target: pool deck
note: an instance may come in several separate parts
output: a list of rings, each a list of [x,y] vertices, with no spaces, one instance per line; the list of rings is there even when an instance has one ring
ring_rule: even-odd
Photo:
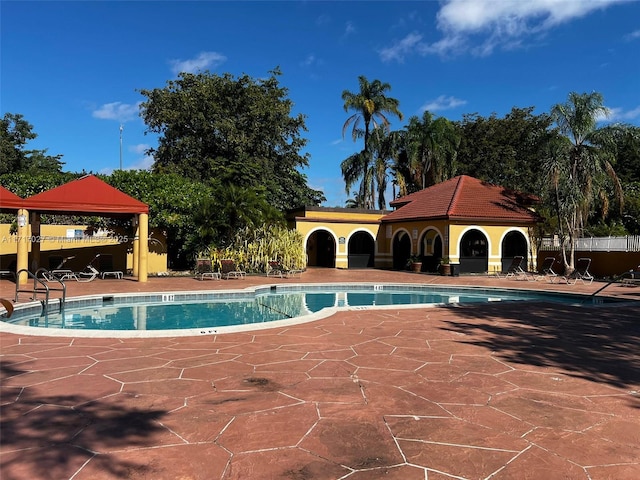
[[[405,309],[349,309],[311,323],[246,332],[165,338],[92,338],[37,336],[0,332],[0,443],[0,476],[1,480],[64,479],[274,480],[347,479],[354,480],[536,479],[637,480],[640,476],[640,308],[636,305],[581,307],[540,302]],[[192,278],[160,277],[141,284],[126,278],[67,283],[69,296],[157,291],[191,291],[245,288],[264,284],[336,282],[423,283],[486,286],[591,293],[602,287],[602,283],[567,285],[473,276],[450,277],[375,270],[310,269],[299,278],[282,279],[250,276],[243,280],[196,280]],[[640,287],[608,286],[603,294],[640,301]],[[13,299],[15,286],[10,280],[1,279],[0,297]]]

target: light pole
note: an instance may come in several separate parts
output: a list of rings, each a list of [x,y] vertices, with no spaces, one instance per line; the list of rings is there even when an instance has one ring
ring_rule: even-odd
[[[119,129],[120,133],[120,170],[122,170],[122,139],[123,129],[123,125],[121,124]]]

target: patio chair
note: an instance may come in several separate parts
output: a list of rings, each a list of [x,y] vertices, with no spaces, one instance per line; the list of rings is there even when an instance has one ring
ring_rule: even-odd
[[[285,276],[286,276],[285,270],[284,269],[280,261],[278,260],[272,260],[268,262],[268,264],[267,277],[272,276],[276,276],[281,278]]]
[[[620,277],[621,277],[621,285],[631,287],[636,286],[640,286],[640,264],[636,268],[623,273]]]
[[[542,279],[547,279],[552,284],[559,275],[552,269],[556,262],[556,257],[546,257],[543,262],[538,272],[533,274],[533,279],[536,281]]]
[[[500,273],[496,272],[496,275],[500,278],[519,278],[524,276],[526,278],[527,274],[525,270],[521,267],[524,261],[524,256],[514,256],[512,261],[507,270]]]
[[[584,284],[593,282],[594,277],[589,273],[588,269],[590,266],[591,258],[584,257],[577,259],[576,264],[574,271],[569,274],[562,277],[567,283],[571,283],[576,284],[579,280]]]
[[[75,277],[74,279],[79,282],[89,282],[97,278],[100,274],[99,270],[94,266],[94,262],[101,256],[98,253],[87,265],[83,271],[73,273]]]
[[[123,279],[123,272],[114,270],[113,263],[113,256],[110,254],[99,254],[99,266],[100,278],[104,279],[106,277],[111,276],[117,279]]]
[[[235,279],[239,278],[241,279],[245,278],[246,273],[243,271],[237,268],[234,261],[230,259],[220,259],[221,267],[221,279]]]
[[[49,270],[43,271],[42,276],[47,281],[62,281],[70,279],[77,280],[76,274],[70,269],[63,268],[67,262],[76,257],[74,256],[65,257],[53,256],[49,257]]]
[[[277,260],[273,260],[268,262],[269,268],[267,272],[267,276],[277,276],[281,278],[288,278],[297,276],[301,276],[302,270],[296,269],[290,269],[282,265],[281,261]]]
[[[201,280],[208,278],[215,280],[221,279],[221,273],[213,270],[212,260],[208,258],[197,258],[196,261],[195,273],[197,278]]]
[[[64,257],[57,267],[51,270],[43,271],[42,276],[47,281],[59,281],[74,280],[78,282],[89,282],[95,279],[100,273],[93,264],[99,257],[101,254],[97,254],[87,265],[83,271],[75,272],[73,270],[62,268],[65,266],[66,262],[76,257],[74,256]],[[58,257],[52,257],[51,261]]]

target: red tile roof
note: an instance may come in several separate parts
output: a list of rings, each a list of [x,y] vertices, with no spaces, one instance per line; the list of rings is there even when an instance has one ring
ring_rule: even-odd
[[[24,200],[25,208],[42,212],[66,212],[100,214],[110,214],[149,213],[148,205],[120,191],[93,175],[87,175],[55,188],[39,193]]]
[[[539,216],[528,207],[537,201],[534,197],[491,184],[469,176],[462,175],[390,202],[391,206],[398,209],[382,218],[382,222],[396,222],[400,221],[434,219],[501,221],[530,224],[539,221]]]
[[[15,194],[4,187],[0,185],[0,210],[17,210],[23,207],[24,200],[20,197]]]

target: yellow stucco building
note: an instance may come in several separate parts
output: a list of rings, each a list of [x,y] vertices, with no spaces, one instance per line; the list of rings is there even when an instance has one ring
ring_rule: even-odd
[[[536,253],[531,237],[531,229],[540,219],[531,206],[536,202],[534,198],[463,175],[392,201],[393,211],[308,207],[288,212],[288,224],[303,234],[309,266],[348,268],[374,267],[392,269],[404,269],[411,257],[418,257],[422,263],[422,271],[436,271],[443,258],[448,258],[456,267],[454,271],[464,273],[480,273],[504,270],[514,256],[521,255],[526,258],[529,265],[536,265]]]

